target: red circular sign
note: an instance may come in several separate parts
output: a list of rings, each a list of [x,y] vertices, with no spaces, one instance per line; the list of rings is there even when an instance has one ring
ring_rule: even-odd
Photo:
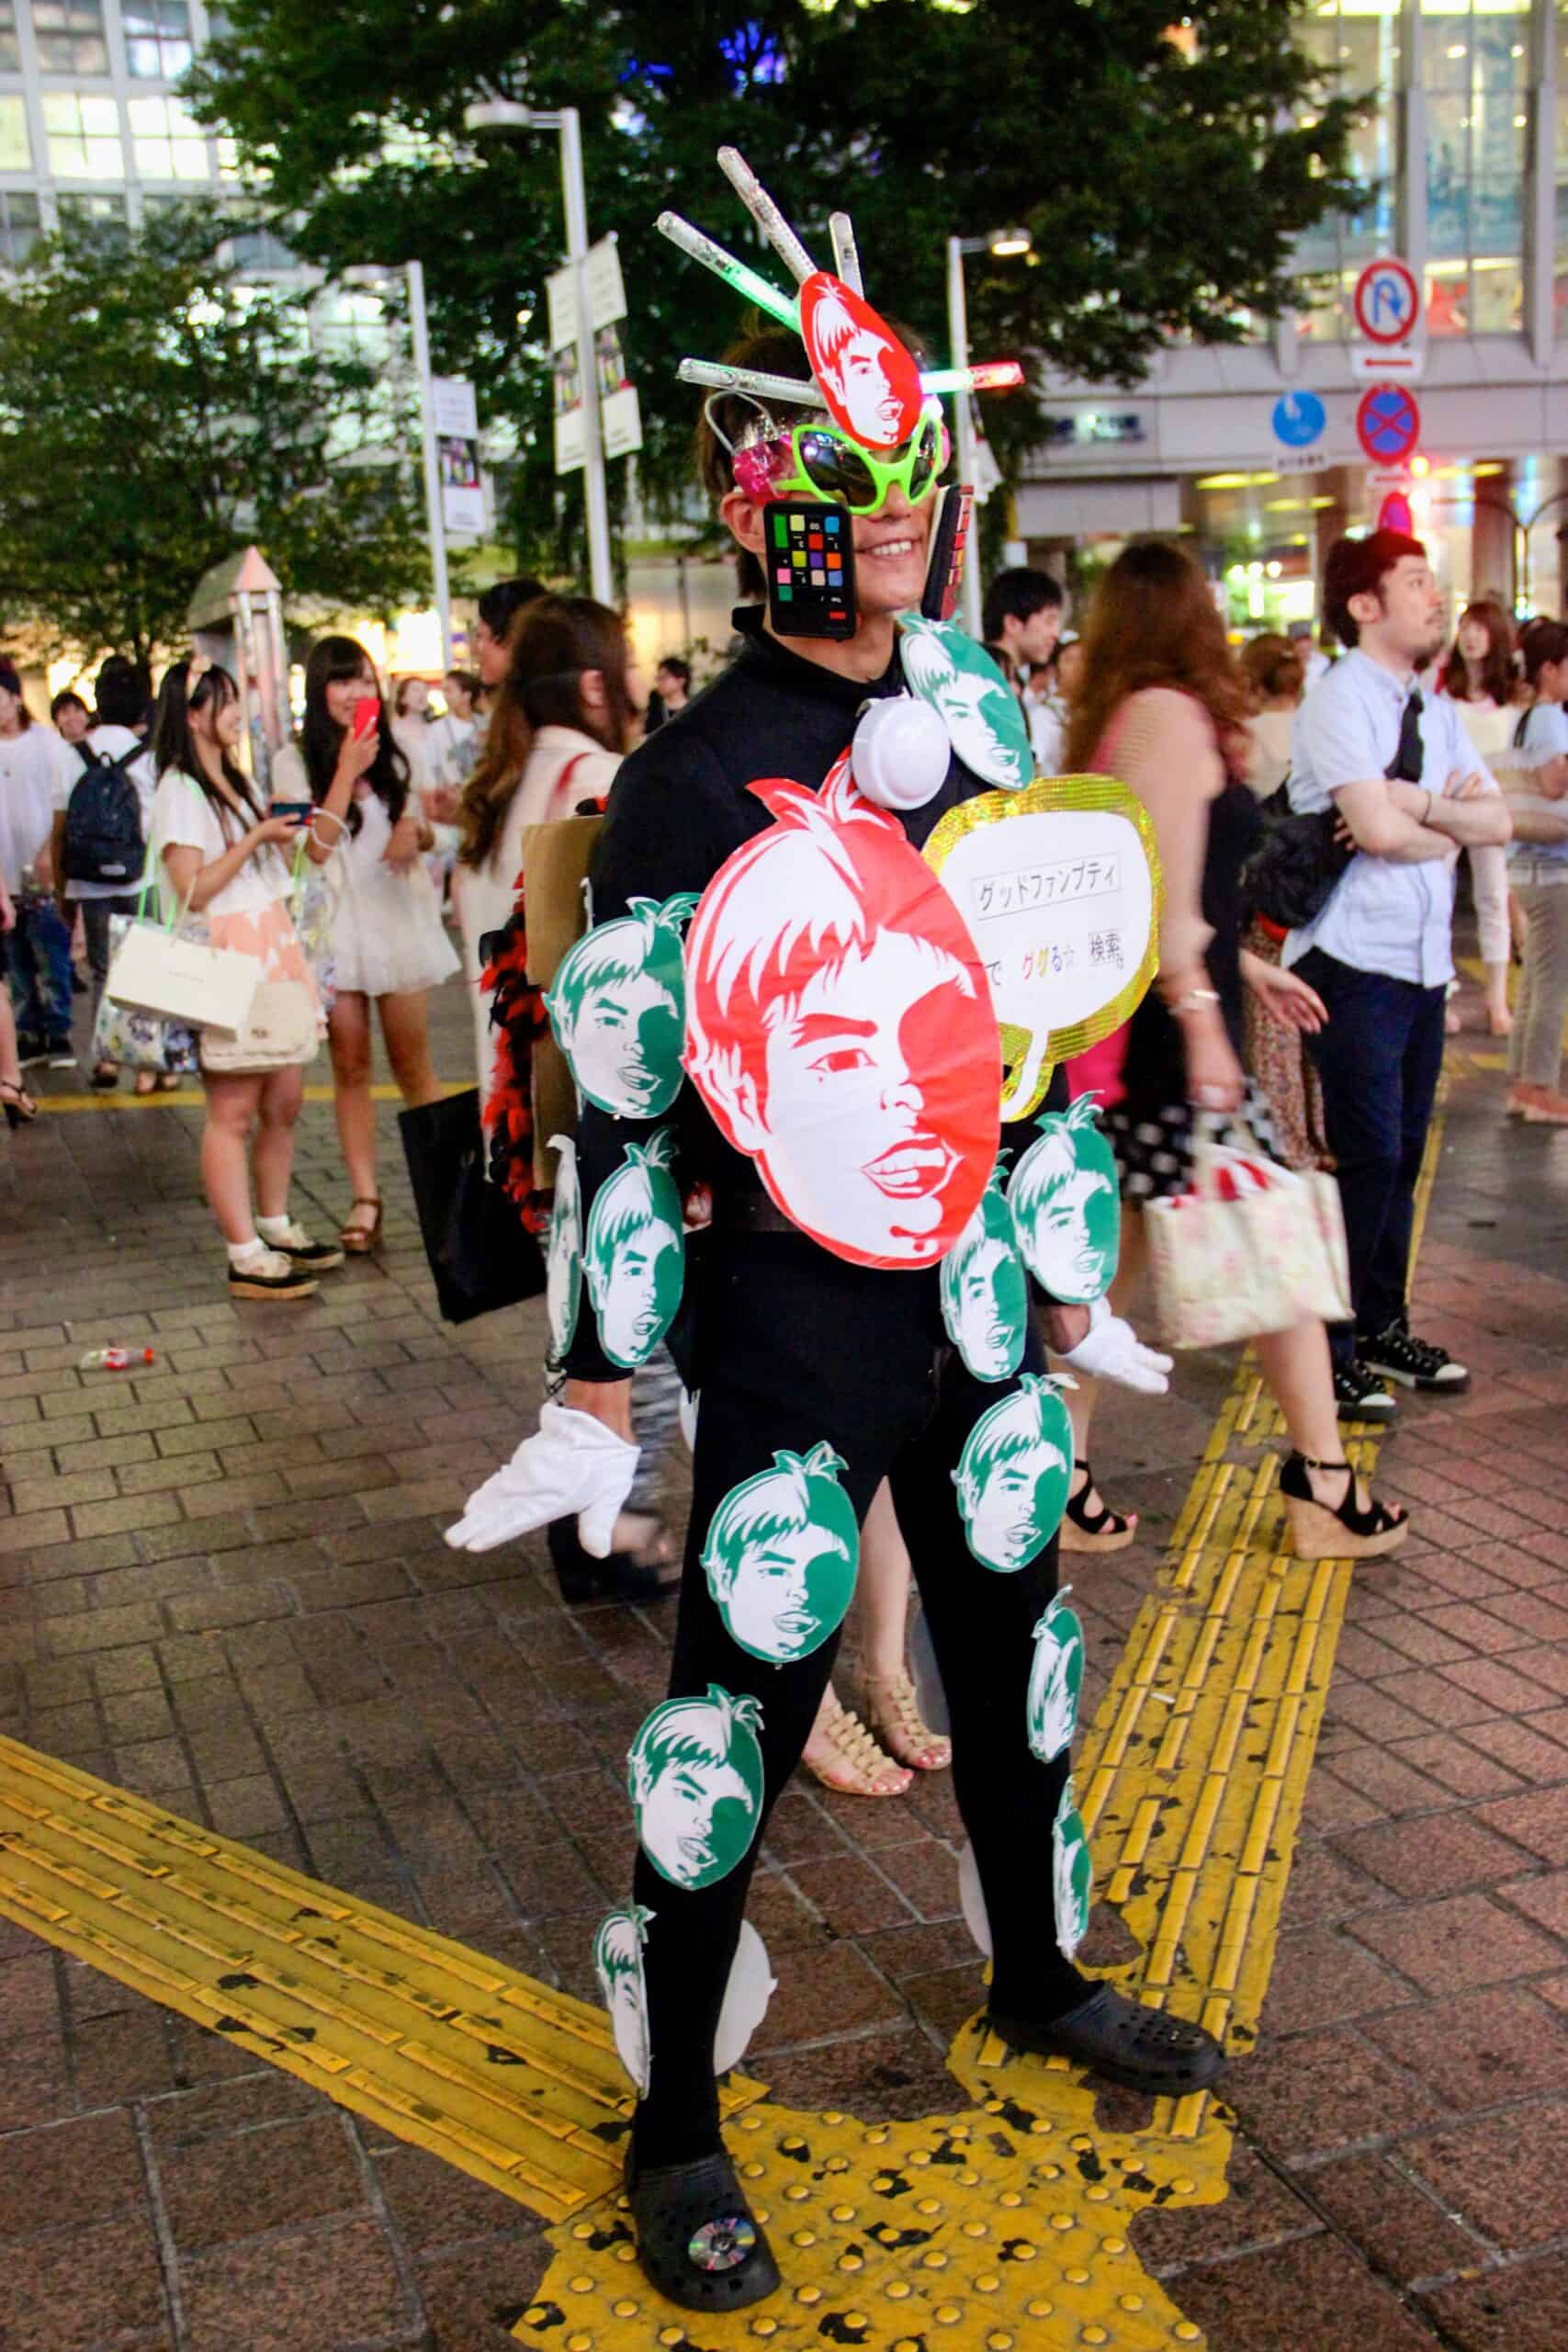
[[[1415,449],[1420,434],[1420,416],[1417,403],[1408,390],[1399,384],[1371,387],[1359,403],[1356,418],[1356,433],[1364,454],[1376,465],[1400,464]]]
[[[1401,344],[1412,335],[1419,322],[1419,295],[1415,276],[1404,260],[1389,256],[1369,265],[1360,274],[1354,289],[1353,309],[1358,326],[1367,340],[1384,345]]]
[[[800,295],[802,334],[812,369],[835,424],[865,447],[892,449],[908,439],[919,424],[923,402],[918,364],[893,331],[860,295],[828,273],[819,271],[804,283]]]

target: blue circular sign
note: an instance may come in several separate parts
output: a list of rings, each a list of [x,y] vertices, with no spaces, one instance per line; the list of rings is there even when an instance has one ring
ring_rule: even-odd
[[[1310,447],[1318,440],[1325,427],[1326,414],[1323,401],[1310,390],[1286,392],[1275,402],[1272,413],[1272,429],[1277,439],[1288,447],[1299,448]]]
[[[1376,463],[1397,464],[1410,455],[1419,438],[1420,420],[1418,406],[1411,394],[1400,385],[1374,387],[1364,395],[1359,406],[1356,422],[1358,437],[1365,455]]]

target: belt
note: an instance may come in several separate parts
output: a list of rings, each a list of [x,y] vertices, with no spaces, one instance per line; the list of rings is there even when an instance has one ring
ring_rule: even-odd
[[[718,1231],[801,1236],[801,1227],[784,1213],[765,1192],[730,1191],[716,1193],[713,1222]]]

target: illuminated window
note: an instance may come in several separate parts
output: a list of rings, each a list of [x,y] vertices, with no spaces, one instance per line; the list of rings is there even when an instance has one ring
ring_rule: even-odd
[[[182,74],[192,62],[193,51],[187,0],[122,0],[121,15],[130,74],[137,78],[173,81]]]
[[[0,173],[28,172],[32,168],[31,147],[24,98],[18,95],[0,95]]]
[[[1529,0],[1424,0],[1424,77],[1427,90],[1427,329],[1434,335],[1512,332],[1522,326],[1524,194],[1527,149],[1529,17]]]
[[[175,98],[161,97],[130,98],[129,107],[137,174],[143,179],[206,181],[210,177],[207,135]]]
[[[17,23],[16,0],[0,0],[0,72],[17,73],[20,72],[20,51]]]
[[[1401,0],[1324,0],[1300,28],[1301,43],[1317,59],[1324,73],[1324,97],[1377,93],[1370,112],[1350,131],[1347,153],[1348,174],[1369,193],[1369,201],[1357,216],[1331,216],[1297,242],[1296,267],[1322,281],[1309,289],[1301,322],[1302,333],[1315,341],[1343,340],[1355,335],[1350,305],[1355,282],[1365,263],[1393,248],[1398,139],[1394,97],[1400,76]]]
[[[19,266],[27,257],[41,232],[39,200],[36,194],[21,192],[0,193],[0,265]]]
[[[48,91],[42,95],[41,104],[51,172],[58,178],[117,180],[124,178],[118,106],[112,97]]]
[[[32,17],[40,68],[44,73],[104,76],[109,70],[102,0],[32,0]]]

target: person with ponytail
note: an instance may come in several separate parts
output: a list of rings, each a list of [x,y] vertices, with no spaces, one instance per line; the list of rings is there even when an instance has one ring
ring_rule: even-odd
[[[333,635],[317,640],[306,665],[305,715],[300,743],[283,747],[275,763],[274,790],[279,799],[310,799],[316,806],[315,828],[336,852],[342,887],[332,934],[337,992],[328,1021],[338,1131],[353,1190],[353,1204],[338,1238],[346,1250],[366,1255],[379,1242],[383,1210],[377,1180],[376,1122],[372,1093],[372,1003],[377,1007],[389,1061],[407,1107],[423,1107],[441,1095],[430,1054],[425,993],[459,968],[423,856],[434,841],[406,753],[396,742],[370,658],[355,639]],[[358,716],[365,705],[375,705],[373,718]]]
[[[266,980],[300,982],[317,993],[288,910],[292,881],[289,858],[302,831],[297,816],[268,813],[234,758],[243,721],[238,689],[227,670],[184,661],[170,667],[162,683],[152,742],[158,780],[152,813],[152,860],[166,910],[181,909],[204,918],[213,944],[257,957]],[[288,1201],[296,1124],[303,1100],[303,1060],[278,1069],[202,1072],[208,1112],[200,1151],[204,1190],[228,1250],[231,1297],[293,1300],[314,1292],[320,1273],[343,1263],[342,1249],[313,1241],[290,1215]],[[320,864],[331,852],[312,839],[307,852]]]

